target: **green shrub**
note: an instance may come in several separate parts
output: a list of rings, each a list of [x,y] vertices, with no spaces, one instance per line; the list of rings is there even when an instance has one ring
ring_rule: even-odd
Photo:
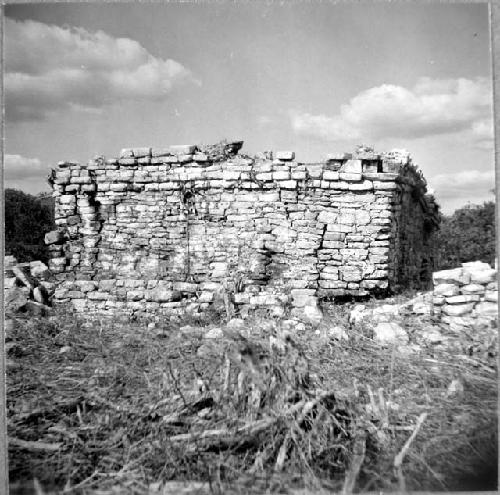
[[[45,195],[34,196],[15,189],[5,189],[5,250],[6,254],[14,255],[21,263],[34,260],[48,261],[48,252],[44,242],[44,235],[54,228],[54,208],[52,198]]]
[[[453,268],[465,262],[480,260],[494,265],[495,257],[495,203],[490,201],[480,205],[468,205],[457,210],[451,215],[442,217],[440,230],[438,234],[438,269],[444,269]]]

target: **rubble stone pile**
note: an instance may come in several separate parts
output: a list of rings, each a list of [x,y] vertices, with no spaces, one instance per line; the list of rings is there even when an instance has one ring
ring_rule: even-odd
[[[497,270],[486,263],[479,261],[464,263],[458,268],[433,273],[434,289],[433,296],[434,315],[440,315],[443,322],[457,325],[470,326],[476,321],[497,319],[498,313],[498,301]]]
[[[355,152],[329,156],[324,163],[298,163],[293,152],[265,152],[253,157],[239,154],[241,141],[210,146],[180,145],[163,149],[141,148],[124,149],[117,159],[98,157],[86,164],[60,162],[50,179],[55,199],[55,221],[58,229],[45,236],[51,253],[50,268],[58,285],[54,295],[55,304],[71,303],[79,312],[143,316],[202,311],[215,304],[234,305],[242,316],[258,308],[280,315],[287,309],[313,319],[318,317],[317,298],[365,295],[403,288],[429,289],[433,267],[433,234],[437,227],[437,208],[432,197],[426,194],[426,182],[405,151],[376,154],[371,148],[360,147]]]
[[[45,315],[50,311],[49,302],[52,295],[55,289],[55,284],[50,281],[51,275],[47,266],[42,261],[34,261],[23,263],[19,263],[15,257],[9,255],[4,257],[4,295],[5,309],[6,313],[27,313],[31,315]]]

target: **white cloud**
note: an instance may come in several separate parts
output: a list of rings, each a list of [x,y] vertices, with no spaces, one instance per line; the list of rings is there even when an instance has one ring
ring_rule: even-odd
[[[6,112],[8,120],[34,120],[43,118],[47,113],[60,109],[97,110],[106,105],[129,99],[155,101],[164,99],[174,88],[187,82],[197,82],[189,70],[175,60],[155,57],[137,42],[128,38],[115,38],[101,31],[90,32],[82,28],[56,26],[33,21],[17,21],[5,19],[5,76]]]
[[[492,195],[491,191],[495,186],[495,175],[494,171],[467,170],[454,173],[440,174],[434,176],[427,179],[430,187],[434,188],[437,199],[457,199],[462,198],[462,203],[464,198],[484,198],[483,201],[492,200]]]
[[[259,115],[261,116],[257,117],[257,124],[260,126],[264,127],[269,125],[273,123],[273,118],[267,115]]]
[[[475,139],[475,144],[477,148],[490,150],[493,149],[494,141],[494,130],[493,119],[482,119],[484,120],[479,120],[473,123],[472,128],[472,132]]]
[[[492,97],[491,84],[487,78],[479,77],[473,80],[464,78],[439,80],[427,78],[420,78],[412,89],[407,89],[401,86],[386,84],[368,89],[353,97],[347,104],[341,105],[338,113],[333,116],[291,112],[291,121],[293,129],[298,133],[328,140],[403,138],[407,139],[418,138],[440,134],[449,134],[469,129],[479,141],[491,141],[491,135],[486,132],[492,125]]]
[[[4,154],[4,177],[6,181],[21,180],[32,178],[41,179],[45,177],[49,172],[49,168],[45,165],[37,158],[29,158],[16,154]]]

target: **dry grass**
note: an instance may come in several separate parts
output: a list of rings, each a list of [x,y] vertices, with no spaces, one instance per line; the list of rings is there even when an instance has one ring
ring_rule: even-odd
[[[317,336],[310,328],[270,347],[269,335],[280,335],[280,322],[254,321],[218,340],[203,340],[201,326],[182,329],[170,324],[152,331],[140,324],[124,326],[104,321],[90,327],[63,315],[54,320],[18,321],[7,345],[9,462],[11,482],[36,478],[46,491],[52,489],[72,493],[159,493],[168,480],[203,481],[202,488],[217,493],[278,493],[300,487],[338,491],[354,484],[357,490],[399,490],[403,482],[409,490],[456,490],[486,469],[497,464],[497,387],[496,358],[465,356],[477,336],[462,337],[447,349],[426,348],[410,356],[378,346],[370,338],[370,328],[351,329],[349,341],[337,342],[326,337],[323,330],[334,324],[347,324],[345,309],[336,307]],[[393,463],[424,412],[426,417],[403,459],[399,473]],[[405,321],[414,334],[430,323],[417,318]],[[463,384],[463,392],[447,396],[448,385],[456,378]],[[491,483],[482,489],[494,489]]]

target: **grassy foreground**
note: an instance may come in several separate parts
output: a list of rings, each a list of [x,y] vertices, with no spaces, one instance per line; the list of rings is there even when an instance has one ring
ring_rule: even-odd
[[[67,315],[37,320],[17,320],[7,334],[7,396],[10,486],[34,479],[40,493],[257,493],[290,493],[302,488],[318,492],[429,490],[495,490],[497,462],[497,376],[496,353],[484,349],[485,336],[478,330],[459,335],[450,333],[446,347],[420,343],[421,349],[410,354],[375,344],[368,325],[349,329],[346,307],[331,307],[319,330],[298,327],[288,337],[281,320],[253,320],[219,333],[219,338],[207,339],[202,336],[216,324],[199,321],[169,323],[148,329],[147,324],[119,324],[107,321],[84,324]],[[404,323],[414,343],[419,343],[419,333],[433,322],[424,318],[408,316]],[[338,341],[328,335],[328,328],[343,324],[350,338]],[[196,482],[185,492],[170,480]]]

